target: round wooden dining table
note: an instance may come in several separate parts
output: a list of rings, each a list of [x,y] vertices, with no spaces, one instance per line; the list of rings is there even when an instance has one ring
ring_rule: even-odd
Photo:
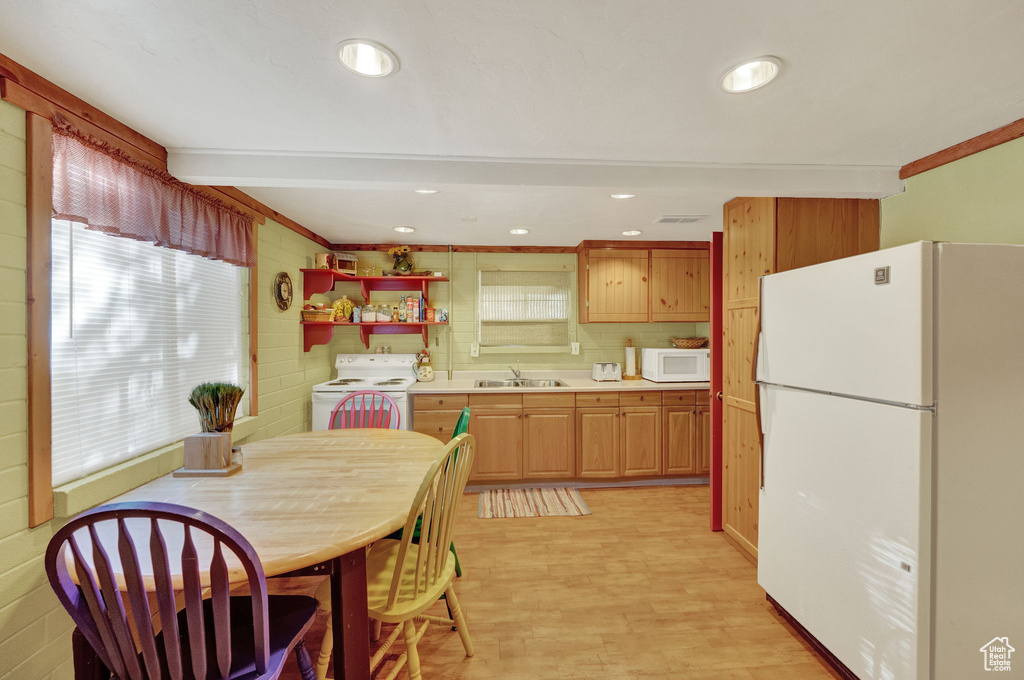
[[[440,454],[444,444],[431,436],[402,430],[352,429],[310,432],[281,436],[246,444],[242,448],[242,471],[227,477],[177,478],[167,474],[116,498],[110,502],[142,501],[175,503],[203,510],[230,524],[248,539],[258,554],[267,576],[330,574],[332,586],[335,679],[348,680],[369,678],[369,629],[366,588],[365,547],[404,526],[415,495],[430,466]],[[244,581],[244,574],[236,573],[237,581]]]

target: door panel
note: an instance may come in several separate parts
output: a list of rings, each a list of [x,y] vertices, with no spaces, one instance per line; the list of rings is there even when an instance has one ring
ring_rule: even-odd
[[[647,322],[649,318],[649,250],[630,250],[596,249],[589,252],[589,265],[588,280],[589,304],[587,317],[590,322]]]
[[[697,473],[702,474],[710,473],[711,445],[711,416],[710,407],[698,407],[695,417],[695,434],[694,455],[697,461]]]
[[[621,476],[620,467],[620,445],[619,412],[618,408],[589,408],[576,410],[577,426],[577,441],[579,468],[579,477],[585,479],[617,478]]]
[[[627,477],[660,475],[662,471],[661,448],[661,407],[621,407],[621,449],[623,456],[623,475]]]
[[[760,493],[758,583],[859,678],[917,679],[918,631],[927,631],[927,581],[930,527],[930,508],[931,413],[793,390],[767,388],[763,393],[762,407],[765,424],[764,488]]]
[[[696,453],[694,449],[695,415],[693,406],[665,406],[663,410],[663,453],[665,473],[671,475],[694,474],[698,473],[698,465]]]
[[[707,321],[709,317],[710,286],[708,250],[668,250],[656,249],[651,251],[651,322],[684,322]]]
[[[476,437],[477,448],[470,476],[470,481],[499,481],[519,479],[522,475],[523,431],[521,410],[495,410],[472,411],[468,431]]]
[[[723,486],[723,529],[752,556],[757,557],[758,531],[758,499],[760,464],[760,455],[757,419],[754,412],[726,403],[724,409]]]
[[[575,409],[527,410],[524,415],[524,478],[549,478],[570,479],[575,476]]]

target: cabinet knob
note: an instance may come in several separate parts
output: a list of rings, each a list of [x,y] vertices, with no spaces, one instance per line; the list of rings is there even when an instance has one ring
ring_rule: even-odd
[[[518,419],[522,419],[523,415],[522,414],[518,414],[517,417]]]
[[[642,394],[640,397],[640,401],[643,401],[645,397]]]
[[[441,405],[443,405],[444,401],[442,400],[438,400],[438,404]]]

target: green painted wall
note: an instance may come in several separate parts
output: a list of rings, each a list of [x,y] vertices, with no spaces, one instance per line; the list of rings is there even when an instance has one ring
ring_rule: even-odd
[[[906,182],[905,192],[881,201],[881,247],[885,248],[921,240],[1024,244],[1024,137],[992,148],[910,178]]]
[[[570,335],[581,344],[581,353],[575,356],[568,353],[483,354],[475,358],[470,356],[470,345],[476,341],[477,267],[492,265],[552,266],[569,268],[575,285],[576,255],[569,254],[453,253],[450,260],[448,253],[413,253],[414,267],[419,270],[440,271],[451,279],[450,283],[431,284],[430,303],[436,308],[449,307],[451,327],[430,330],[429,343],[436,370],[497,370],[521,360],[524,369],[551,370],[589,370],[596,361],[624,361],[624,345],[631,338],[636,346],[670,347],[670,337],[708,336],[708,323],[578,324],[574,318],[571,323]],[[372,335],[369,349],[364,347],[355,329],[336,329],[330,353],[350,353],[373,352],[376,345],[390,345],[393,353],[415,353],[423,347],[419,335]],[[392,262],[385,252],[358,252],[360,275],[366,267],[375,266],[378,274]],[[357,283],[338,283],[330,297],[337,299],[344,293],[355,302],[363,302]],[[380,293],[370,299],[379,303],[397,302],[401,293]],[[449,337],[451,342],[451,362],[448,357]]]
[[[27,514],[27,407],[25,113],[20,109],[0,100],[0,534],[0,680],[68,680],[72,677],[70,636],[72,622],[57,601],[46,580],[42,562],[43,550],[62,519],[29,530]],[[298,304],[285,313],[278,310],[272,299],[272,282],[278,271],[288,271],[295,282],[301,284],[300,268],[313,267],[313,254],[322,247],[269,220],[259,228],[258,250],[259,412],[256,432],[248,439],[252,440],[309,429],[311,385],[329,379],[333,372],[333,358],[328,347],[319,347],[308,353],[303,353]]]

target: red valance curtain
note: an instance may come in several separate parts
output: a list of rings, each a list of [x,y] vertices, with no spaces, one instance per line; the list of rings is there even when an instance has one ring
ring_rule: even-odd
[[[86,135],[68,125],[55,122],[53,129],[53,214],[55,218],[84,223],[88,228],[171,248],[245,267],[255,266],[252,217],[161,171],[134,160],[121,151]]]

